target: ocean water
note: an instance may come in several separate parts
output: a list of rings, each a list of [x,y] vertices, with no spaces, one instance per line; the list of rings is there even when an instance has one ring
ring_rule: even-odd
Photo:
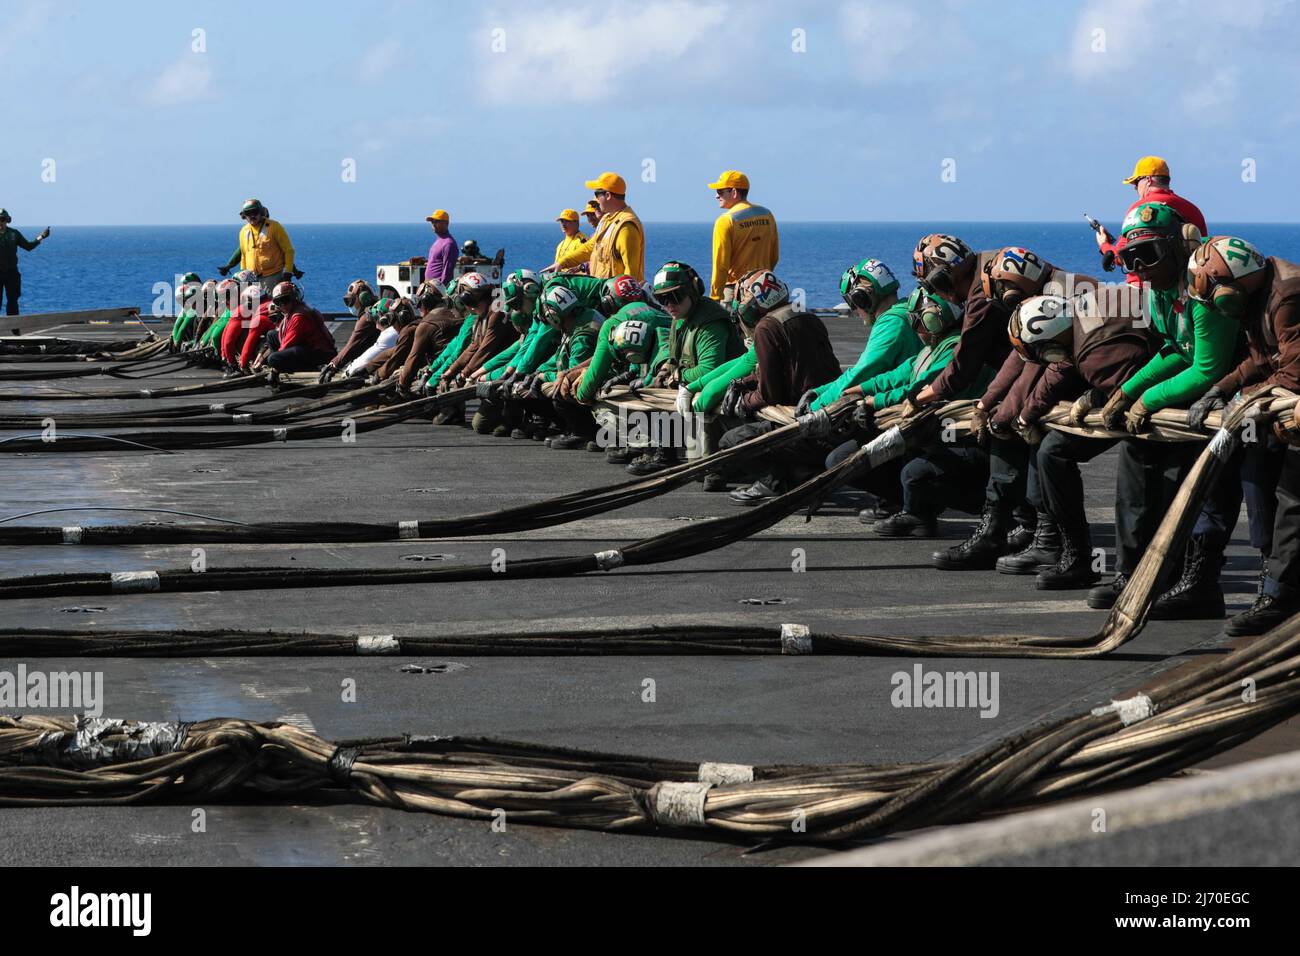
[[[49,240],[33,253],[19,252],[24,291],[21,303],[25,313],[131,306],[152,312],[155,285],[189,271],[212,277],[237,246],[238,225],[218,226],[55,227]],[[1063,269],[1102,275],[1091,231],[1083,220],[1067,223],[782,223],[779,273],[792,288],[803,288],[809,308],[837,305],[839,276],[847,266],[868,255],[883,259],[897,274],[909,292],[911,255],[917,239],[925,233],[943,231],[957,235],[978,251],[1012,244],[1028,247]],[[295,247],[307,300],[324,311],[342,311],[341,295],[354,278],[374,279],[374,266],[426,254],[432,237],[426,223],[412,224],[286,225]],[[474,238],[487,256],[504,247],[507,269],[549,265],[561,233],[556,223],[487,224],[455,223],[453,233],[459,242]],[[647,274],[667,259],[682,259],[695,265],[708,282],[712,223],[647,223]],[[1213,231],[1247,238],[1267,254],[1300,262],[1300,226],[1288,224],[1210,224]],[[30,239],[42,227],[17,225]]]

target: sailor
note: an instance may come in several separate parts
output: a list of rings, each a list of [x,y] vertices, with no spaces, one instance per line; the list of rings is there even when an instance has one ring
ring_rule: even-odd
[[[50,234],[50,228],[46,227],[34,240],[28,240],[17,230],[11,227],[11,218],[7,209],[0,209],[0,295],[5,299],[5,315],[18,315],[21,292],[21,275],[18,268],[17,252],[19,248],[30,252],[38,247]]]
[[[218,283],[215,290],[215,308],[217,312],[216,318],[210,323],[198,340],[197,347],[210,357],[219,358],[220,340],[228,323],[239,307],[240,289],[239,277],[227,278]]]
[[[277,328],[267,336],[270,350],[265,359],[266,365],[280,372],[316,371],[336,354],[336,346],[320,312],[304,302],[301,291],[294,282],[286,280],[277,285],[272,293],[272,302],[280,314]]]
[[[689,414],[694,397],[687,387],[721,364],[742,354],[744,347],[734,328],[729,311],[708,296],[699,274],[688,264],[674,260],[662,265],[655,276],[652,291],[654,298],[673,319],[669,335],[668,355],[656,374],[653,383],[657,388],[678,388],[678,411],[684,415]],[[650,474],[675,465],[678,460],[677,448],[671,443],[663,444],[629,464],[628,471],[636,475]]]
[[[451,282],[459,252],[456,241],[449,232],[449,214],[444,209],[437,209],[425,219],[430,223],[435,239],[429,250],[423,279],[436,281],[445,287]]]
[[[249,270],[243,270],[234,277],[239,286],[239,296],[237,308],[232,313],[221,334],[219,348],[219,354],[229,376],[243,374],[242,353],[249,331],[257,322],[257,316],[264,305],[269,311],[270,300],[264,293],[254,273]]]
[[[1117,255],[1125,271],[1138,274],[1145,288],[1144,313],[1158,339],[1158,354],[1110,395],[1102,411],[1102,422],[1110,429],[1124,428],[1136,435],[1146,430],[1152,413],[1165,408],[1186,408],[1200,398],[1235,365],[1242,326],[1211,304],[1184,297],[1188,256],[1201,244],[1199,230],[1183,221],[1170,206],[1152,202],[1139,204],[1125,220]],[[1128,440],[1121,444],[1118,467],[1117,516],[1117,561],[1115,578],[1089,592],[1088,606],[1104,609],[1113,606],[1199,450],[1190,443]],[[1132,502],[1133,515],[1120,516],[1126,501]],[[1224,614],[1220,595],[1217,614]]]
[[[509,345],[516,334],[504,310],[496,299],[494,287],[482,273],[471,272],[461,276],[457,282],[456,297],[467,318],[472,320],[469,333],[459,354],[438,376],[436,388],[439,392],[463,386],[478,373],[482,365]],[[464,404],[454,409],[447,410],[435,419],[435,424],[464,424]]]
[[[187,272],[181,279],[176,291],[176,317],[173,323],[168,350],[178,351],[193,337],[200,318],[203,285],[197,273]]]
[[[587,235],[579,230],[579,217],[576,210],[567,208],[561,211],[556,220],[561,226],[564,235],[557,245],[552,263],[543,272],[569,272],[577,269],[590,260],[591,250]]]
[[[588,227],[594,231],[603,215],[600,203],[594,198],[588,201],[582,212],[583,219],[586,219]]]
[[[1144,156],[1136,162],[1133,173],[1123,182],[1134,187],[1138,196],[1126,211],[1125,220],[1141,203],[1158,202],[1170,207],[1184,222],[1195,226],[1203,237],[1208,231],[1203,214],[1193,203],[1172,191],[1169,166],[1163,158],[1155,156]],[[1104,230],[1097,230],[1094,235],[1102,258],[1103,269],[1112,271],[1124,238],[1116,241]],[[1126,277],[1134,285],[1140,281],[1136,273],[1130,272]]]
[[[1223,408],[1238,394],[1244,399],[1273,386],[1300,393],[1300,266],[1276,257],[1266,257],[1251,243],[1235,237],[1218,236],[1207,239],[1193,254],[1188,265],[1187,293],[1191,300],[1211,305],[1244,327],[1247,346],[1246,357],[1192,406],[1188,423],[1199,428],[1210,411]],[[1274,613],[1286,591],[1270,562],[1275,533],[1286,533],[1277,522],[1278,482],[1287,456],[1286,447],[1271,430],[1258,434],[1250,425],[1222,476],[1209,493],[1190,539],[1181,579],[1158,599],[1150,614],[1159,618],[1222,617],[1224,604],[1219,579],[1226,546],[1237,523],[1243,496],[1247,507],[1250,544],[1261,553],[1262,562],[1256,606],[1230,620],[1224,630],[1231,635],[1262,633],[1261,623],[1275,622]]]
[[[283,226],[277,221],[270,218],[268,209],[256,197],[245,200],[239,215],[245,223],[239,233],[239,248],[218,271],[224,276],[237,266],[241,269],[252,271],[266,294],[270,295],[277,284],[294,275],[294,248]]]
[[[791,304],[788,286],[769,270],[756,270],[740,278],[735,289],[734,314],[753,342],[754,372],[732,381],[721,399],[720,414],[725,421],[743,422],[723,433],[718,448],[725,449],[765,434],[779,426],[774,420],[753,420],[768,405],[794,405],[814,384],[829,381],[841,370],[824,324],[818,317]],[[753,483],[730,494],[733,503],[744,505],[756,504],[786,491],[790,475],[788,450],[769,457],[747,475]]]
[[[575,294],[563,286],[553,285],[547,289],[542,298],[542,311],[545,321],[560,331],[561,340],[554,353],[527,381],[523,401],[534,413],[550,419],[561,429],[561,433],[550,440],[549,447],[558,450],[571,450],[584,447],[595,438],[597,427],[590,408],[572,400],[572,392],[563,390],[562,383],[576,370],[585,366],[595,352],[604,317],[594,310],[583,306]]]
[[[327,382],[337,374],[339,370],[348,366],[375,343],[380,331],[370,310],[379,301],[373,289],[365,279],[355,279],[349,286],[343,298],[344,304],[356,319],[349,339],[330,362],[326,363],[321,372],[321,382]]]
[[[627,273],[640,282],[644,282],[644,230],[641,222],[626,201],[626,181],[614,172],[606,172],[586,183],[587,188],[594,190],[595,199],[601,208],[602,216],[590,240],[591,250],[588,266],[589,275],[599,278],[609,278]]]
[[[991,401],[992,385],[980,402],[985,407],[971,426],[976,432],[988,424],[1013,437],[996,441],[1022,440],[1036,458],[1040,489],[1037,502],[1040,511],[1032,540],[1021,550],[997,558],[996,570],[1012,574],[1037,574],[1036,586],[1041,589],[1089,588],[1099,580],[1086,513],[1079,464],[1114,446],[1117,440],[1090,438],[1042,428],[1039,421],[1060,402],[1071,402],[1070,423],[1082,426],[1086,413],[1148,361],[1152,352],[1150,337],[1121,309],[1107,309],[1092,287],[1080,279],[1072,296],[1053,294],[1032,296],[1017,305],[1008,328],[1015,355],[1025,369],[999,401]],[[1117,511],[1120,522],[1128,522],[1134,510],[1127,496]],[[1121,484],[1116,494],[1129,496],[1134,488]],[[1133,534],[1125,527],[1117,535],[1124,540]],[[991,476],[989,490],[994,494],[996,484]]]
[[[745,173],[735,170],[725,170],[708,188],[715,190],[718,205],[723,211],[715,220],[712,243],[712,266],[711,297],[718,301],[730,298],[726,287],[733,286],[743,276],[754,271],[775,269],[779,260],[779,241],[776,220],[769,209],[748,202],[750,183]]]
[[[509,345],[486,362],[472,380],[479,387],[480,404],[471,424],[475,432],[502,437],[511,434],[513,429],[521,427],[523,412],[518,403],[510,400],[510,387],[534,371],[553,352],[561,336],[560,332],[545,321],[541,311],[542,287],[540,277],[533,270],[516,270],[508,275],[502,286],[502,305],[517,336]],[[545,355],[533,357],[539,350],[535,346],[540,336],[546,337]]]
[[[896,460],[863,472],[857,486],[887,501],[902,500],[902,510],[872,523],[873,532],[887,537],[936,536],[938,516],[949,506],[974,513],[988,474],[987,454],[977,447],[958,445],[941,440],[930,443],[906,461]],[[919,287],[910,296],[906,306],[912,327],[923,344],[922,350],[895,368],[859,383],[864,396],[854,415],[860,429],[869,434],[875,430],[874,417],[880,409],[901,404],[940,377],[951,362],[962,333],[962,306]],[[978,368],[970,385],[953,399],[972,398],[983,393],[993,372]],[[837,447],[825,461],[832,468],[859,449],[861,440],[850,440]],[[865,511],[859,518],[867,523],[869,516]]]
[[[410,395],[418,370],[427,366],[454,338],[461,324],[461,318],[451,307],[442,287],[434,281],[425,280],[411,299],[419,319],[409,327],[409,335],[404,345],[400,336],[394,354],[379,372],[384,379],[396,374],[398,396]]]

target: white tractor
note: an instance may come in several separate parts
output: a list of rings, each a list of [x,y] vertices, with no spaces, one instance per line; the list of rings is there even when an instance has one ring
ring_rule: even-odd
[[[395,265],[377,265],[375,289],[380,298],[398,296],[412,296],[423,280],[427,259],[422,256],[411,258]],[[500,286],[504,273],[504,249],[499,249],[494,259],[488,259],[478,254],[478,246],[474,240],[467,240],[453,269],[452,284],[462,275],[472,272],[481,273],[494,286]]]

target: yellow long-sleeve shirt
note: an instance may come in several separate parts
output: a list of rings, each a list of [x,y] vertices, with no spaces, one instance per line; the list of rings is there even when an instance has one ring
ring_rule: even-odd
[[[591,246],[583,232],[579,231],[572,236],[566,236],[557,245],[554,260],[559,271],[563,272],[575,269],[583,263],[588,262],[591,256]]]
[[[722,213],[714,223],[711,294],[713,299],[721,299],[724,285],[736,281],[751,271],[758,269],[775,269],[779,258],[779,245],[777,224],[771,211],[743,200]]]
[[[588,269],[589,275],[599,278],[610,278],[625,274],[631,275],[639,282],[644,283],[644,240],[642,224],[630,207],[602,217],[590,242],[591,252]]]
[[[260,231],[256,231],[251,224],[245,224],[240,231],[240,269],[251,270],[260,276],[270,275],[280,272],[291,272],[294,267],[294,249],[282,225],[276,220],[268,220]]]

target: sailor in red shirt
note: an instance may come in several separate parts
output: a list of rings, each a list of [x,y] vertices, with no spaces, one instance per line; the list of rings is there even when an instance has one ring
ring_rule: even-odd
[[[229,368],[228,374],[240,374],[241,354],[247,333],[256,320],[256,315],[260,309],[269,309],[270,304],[269,300],[263,300],[260,285],[253,281],[247,284],[241,282],[240,295],[232,314],[222,332],[219,344],[220,357]]]
[[[260,304],[252,319],[239,324],[247,327],[236,361],[237,366],[245,375],[252,371],[255,360],[260,350],[264,337],[274,328],[279,317],[279,313],[273,301],[265,301]]]
[[[303,302],[301,291],[292,281],[283,281],[275,287],[272,294],[272,304],[281,316],[278,326],[274,331],[267,333],[267,340],[270,351],[265,360],[266,365],[281,372],[317,371],[336,354],[337,348],[320,312]]]
[[[1143,203],[1154,202],[1165,204],[1174,210],[1184,222],[1196,226],[1202,236],[1207,236],[1208,232],[1204,216],[1196,205],[1175,193],[1170,186],[1170,172],[1167,162],[1158,156],[1141,157],[1135,165],[1133,174],[1123,182],[1135,186],[1137,197],[1124,216]],[[1096,240],[1102,256],[1103,269],[1112,271],[1119,251],[1124,245],[1124,239],[1115,239],[1104,229],[1096,233]],[[1126,280],[1130,283],[1140,285],[1141,281],[1135,273],[1129,273]]]

